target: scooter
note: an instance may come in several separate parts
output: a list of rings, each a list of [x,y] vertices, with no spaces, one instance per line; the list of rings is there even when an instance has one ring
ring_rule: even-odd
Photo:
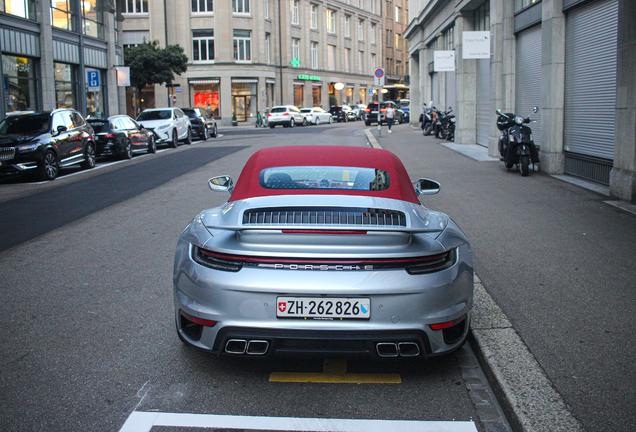
[[[423,104],[424,108],[423,112],[420,116],[420,125],[424,135],[429,135],[432,128],[428,127],[433,124],[433,113],[434,107],[429,108],[426,104]]]
[[[455,116],[450,113],[454,110],[450,106],[447,112],[442,112],[437,116],[436,137],[440,139],[453,140],[454,138],[454,124]]]
[[[504,113],[497,108],[496,113],[498,114],[497,125],[498,129],[502,132],[499,142],[499,146],[500,160],[504,162],[505,166],[508,170],[516,165],[522,176],[528,176],[530,162],[532,162],[533,167],[540,162],[538,157],[539,147],[534,144],[531,128],[524,125],[535,121],[530,119],[530,115],[526,117],[518,116],[513,113]],[[533,113],[538,112],[538,108],[534,106]]]
[[[429,112],[430,120],[424,128],[423,131],[423,135],[426,136],[433,134],[435,136],[437,135],[438,125],[439,124],[438,119],[441,113],[436,107],[426,108]]]

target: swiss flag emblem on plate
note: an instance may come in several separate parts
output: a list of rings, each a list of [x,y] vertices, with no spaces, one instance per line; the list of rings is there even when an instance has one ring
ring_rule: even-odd
[[[285,312],[286,308],[286,302],[279,302],[278,304],[278,308],[280,312]]]

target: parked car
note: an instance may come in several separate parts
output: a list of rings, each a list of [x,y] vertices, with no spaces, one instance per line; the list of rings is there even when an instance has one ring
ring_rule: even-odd
[[[331,113],[327,112],[323,109],[319,107],[312,108],[304,108],[300,110],[305,116],[307,120],[310,124],[318,125],[322,123],[333,123],[333,118]]]
[[[95,132],[96,152],[96,156],[116,156],[126,159],[130,159],[134,153],[142,152],[155,153],[156,149],[155,137],[153,132],[144,128],[127,115],[116,115],[106,119],[92,118],[86,119]]]
[[[409,123],[410,121],[410,106],[403,106],[399,109],[403,112],[403,122],[405,123]]]
[[[93,129],[78,112],[72,109],[59,109],[48,112],[23,112],[10,114],[0,122],[0,173],[6,174],[27,173],[33,173],[45,180],[52,180],[57,177],[60,169],[72,165],[79,164],[86,169],[95,167],[95,146]]]
[[[394,120],[394,124],[404,123],[404,112],[399,108],[395,102],[389,101],[384,102],[373,102],[368,105],[365,111],[366,115],[365,124],[368,126],[374,123],[378,123],[378,114],[381,114],[382,118],[381,120],[381,124],[386,124],[385,114],[387,106],[391,105],[395,109]]]
[[[284,127],[293,127],[297,124],[300,124],[304,126],[308,124],[308,121],[304,114],[296,106],[288,105],[283,106],[276,106],[271,109],[268,115],[268,123],[270,128],[275,128],[275,126],[280,125]]]
[[[190,118],[193,136],[195,136],[202,140],[208,140],[210,137],[217,138],[217,125],[214,117],[203,108],[197,107],[192,108],[182,108],[183,112]]]
[[[167,143],[172,147],[176,148],[180,140],[188,144],[192,144],[192,132],[191,123],[188,116],[179,108],[174,107],[162,108],[146,109],[137,117],[136,121],[141,124],[144,128],[153,131],[155,134],[157,144]]]
[[[356,115],[356,120],[365,120],[365,111],[367,107],[366,105],[362,104],[351,105],[352,110]]]
[[[332,115],[335,121],[341,122],[354,121],[356,120],[356,115],[351,108],[347,105],[340,106],[334,106],[330,107],[329,111]]]
[[[422,206],[417,196],[438,193],[440,184],[424,178],[413,184],[399,157],[387,150],[350,146],[307,146],[272,147],[257,151],[249,159],[235,185],[229,175],[210,178],[210,189],[231,193],[227,204],[201,212],[182,232],[176,246],[173,270],[174,310],[177,334],[185,343],[215,354],[250,357],[286,355],[326,357],[349,356],[373,358],[426,358],[449,353],[463,345],[469,332],[473,294],[473,260],[468,238],[447,215]]]

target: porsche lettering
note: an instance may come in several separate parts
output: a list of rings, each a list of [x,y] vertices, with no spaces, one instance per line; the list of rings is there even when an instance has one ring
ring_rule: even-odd
[[[362,266],[358,265],[334,265],[312,264],[275,264],[259,263],[258,267],[275,269],[298,270],[308,270],[331,271],[373,271],[374,269],[373,265],[366,265]]]

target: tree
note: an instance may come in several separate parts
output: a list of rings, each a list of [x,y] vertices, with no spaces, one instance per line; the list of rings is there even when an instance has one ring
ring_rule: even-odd
[[[130,67],[130,73],[131,85],[138,89],[140,95],[144,87],[148,85],[161,84],[172,84],[175,74],[180,75],[186,71],[188,59],[184,52],[183,48],[178,45],[169,45],[164,48],[159,48],[159,41],[145,42],[136,46],[126,47],[124,51],[124,61],[125,65]]]

